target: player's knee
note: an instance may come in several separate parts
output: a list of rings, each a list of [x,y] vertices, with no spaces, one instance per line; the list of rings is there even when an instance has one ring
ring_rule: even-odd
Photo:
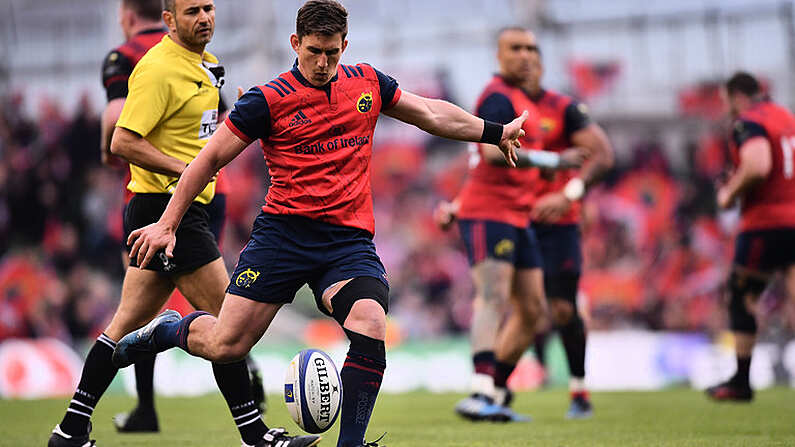
[[[478,292],[478,296],[482,299],[481,306],[503,306],[509,299],[511,295],[511,280],[506,280],[490,279],[484,283],[482,289]]]
[[[384,310],[375,300],[369,299],[363,299],[357,301],[353,306],[348,316],[344,322],[343,327],[355,332],[365,335],[369,337],[381,340],[385,339],[386,325],[386,318]]]
[[[388,309],[388,288],[384,282],[376,278],[370,277],[357,277],[350,281],[337,292],[331,299],[332,312],[330,314],[339,324],[348,329],[371,337],[383,340],[386,330],[385,316]],[[329,313],[319,302],[319,306],[324,313]]]
[[[539,319],[540,319],[545,312],[546,307],[542,296],[529,295],[531,296],[517,297],[513,300],[516,304],[515,309],[519,314],[525,326],[535,328]]]
[[[214,352],[213,358],[211,360],[218,363],[229,363],[243,359],[248,353],[251,348],[241,341],[236,342],[222,343],[218,344]]]
[[[732,331],[742,333],[755,334],[757,329],[756,319],[752,309],[753,305],[758,297],[764,290],[766,286],[766,281],[754,277],[733,272],[730,276],[729,281],[730,296],[729,305],[730,326]]]
[[[554,299],[550,301],[550,312],[552,320],[556,327],[561,327],[567,325],[572,319],[576,313],[576,309],[572,302],[564,300]]]

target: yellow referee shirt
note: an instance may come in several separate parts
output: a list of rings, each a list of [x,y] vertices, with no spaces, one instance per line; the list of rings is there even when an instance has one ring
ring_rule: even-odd
[[[166,35],[161,42],[150,49],[136,65],[128,81],[129,92],[120,117],[116,125],[134,132],[142,136],[163,153],[188,163],[194,159],[215,130],[218,116],[219,90],[215,85],[217,81],[207,67],[218,63],[218,59],[207,51],[201,56],[182,47]],[[149,171],[130,163],[131,179],[127,187],[131,191],[137,193],[173,193],[178,178]],[[207,205],[216,193],[214,180],[197,196],[196,201]]]

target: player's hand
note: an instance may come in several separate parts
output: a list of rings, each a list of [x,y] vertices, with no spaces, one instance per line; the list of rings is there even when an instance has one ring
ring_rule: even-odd
[[[445,231],[449,230],[455,220],[457,211],[457,206],[453,203],[445,201],[441,201],[434,210],[433,215],[434,221],[441,230]]]
[[[243,87],[239,86],[237,88],[237,99],[240,99],[244,94],[245,93]]]
[[[579,148],[574,147],[566,149],[560,153],[560,162],[559,169],[563,169],[580,168],[587,158],[587,152]]]
[[[725,187],[720,187],[717,193],[717,204],[719,208],[724,209],[728,209],[733,207],[735,201],[732,197],[730,191]]]
[[[546,223],[551,223],[556,221],[562,217],[571,207],[571,201],[564,196],[562,192],[554,192],[543,196],[534,204],[531,216],[531,220]]]
[[[503,154],[509,166],[516,167],[516,161],[519,159],[515,150],[521,146],[518,138],[524,137],[525,133],[522,127],[528,116],[528,112],[525,110],[521,115],[503,127],[503,133],[499,145],[499,147]]]
[[[136,259],[139,268],[144,269],[159,250],[164,249],[167,257],[173,258],[173,252],[176,241],[175,231],[166,225],[159,222],[134,230],[128,238],[127,245],[131,246],[129,255],[131,259]]]

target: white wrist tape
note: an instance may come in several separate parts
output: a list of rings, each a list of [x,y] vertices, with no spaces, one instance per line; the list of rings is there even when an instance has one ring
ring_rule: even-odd
[[[583,180],[579,177],[575,177],[568,181],[563,190],[563,194],[568,200],[572,201],[576,201],[582,198],[585,192],[585,184]]]

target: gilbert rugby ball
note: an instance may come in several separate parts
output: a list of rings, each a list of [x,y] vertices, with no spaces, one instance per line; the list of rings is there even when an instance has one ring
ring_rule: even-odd
[[[308,349],[300,352],[293,358],[287,369],[285,380],[284,398],[289,413],[298,426],[309,433],[320,433],[329,429],[333,424],[338,416],[342,397],[342,386],[338,371],[330,357],[323,351],[312,349]]]

